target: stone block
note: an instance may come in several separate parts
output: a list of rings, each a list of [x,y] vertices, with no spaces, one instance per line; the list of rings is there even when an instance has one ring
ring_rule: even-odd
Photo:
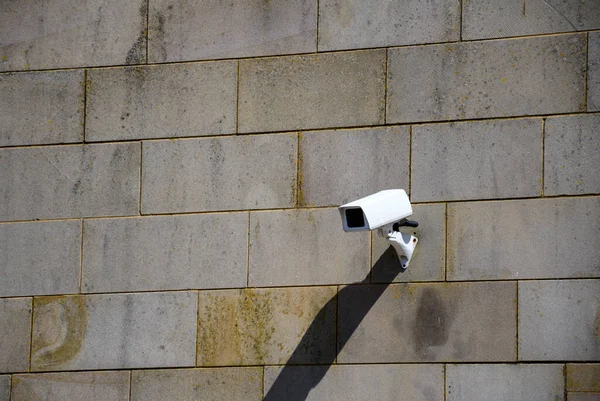
[[[518,119],[516,120],[496,120],[490,121],[419,125],[413,127],[411,169],[411,199],[415,202],[539,196],[541,192],[542,162],[542,119]]]
[[[83,370],[194,366],[195,330],[197,297],[195,292],[177,292],[173,293],[150,293],[49,297],[36,297],[34,304],[32,354],[32,371],[63,370]]]
[[[372,3],[366,0],[320,0],[319,5],[319,51],[419,44],[428,43],[458,41],[460,37],[460,2],[455,0],[438,0],[427,2],[415,0],[405,0],[393,2]]]
[[[237,62],[233,61],[117,68],[92,70],[88,72],[86,137],[87,141],[99,141],[232,134],[236,130]]]
[[[385,50],[363,51],[243,60],[240,61],[239,79],[239,132],[246,133],[251,132],[284,131],[303,129],[373,125],[384,123],[385,91]]]
[[[32,302],[32,298],[12,298],[8,299],[0,299],[0,373],[11,372],[18,372],[27,371],[29,367],[29,354],[31,334],[31,316],[32,310],[31,306]]]
[[[516,284],[509,282],[478,282],[474,283],[439,283],[348,286],[339,291],[338,298],[339,305],[338,318],[338,363],[370,363],[429,362],[516,361]]]
[[[600,111],[600,32],[590,32],[588,35],[588,63],[587,86],[587,111]]]
[[[0,130],[0,146],[9,146],[81,142],[83,138],[84,96],[84,71],[71,70],[46,72],[10,74],[0,75]]]
[[[7,375],[0,375],[0,401],[10,401],[10,393],[11,377]]]
[[[574,392],[570,392],[568,393],[567,394],[567,401],[600,401],[600,393],[592,393]]]
[[[543,281],[528,281],[519,283],[519,311],[518,324],[519,360],[569,360],[573,361],[582,360],[600,360],[600,338],[598,334],[600,330],[600,280],[564,280],[558,281],[547,280]]]
[[[511,0],[498,1],[490,0],[479,0],[463,2],[463,17],[462,38],[469,40],[531,35],[596,29],[600,28],[600,5],[597,1],[557,0]]]
[[[4,2],[0,7],[0,71],[61,68],[146,63],[146,42],[147,0],[124,1],[116,0],[61,0],[49,2],[42,0]]]
[[[369,270],[369,232],[344,233],[338,209],[330,209],[312,209],[281,211],[253,212],[250,216],[249,283],[250,287],[281,286],[351,283],[365,279]]]
[[[139,193],[140,144],[125,144],[84,145],[5,149],[0,150],[0,194],[0,220],[26,220],[54,218],[130,215],[138,213]]]
[[[387,123],[431,121],[534,115],[584,111],[586,42],[584,34],[565,35],[492,41],[457,43],[392,49],[388,50]]]
[[[247,278],[247,235],[248,213],[229,213],[179,216],[168,216],[116,219],[86,220],[84,230],[82,291],[87,292],[111,292],[245,287]]]
[[[294,207],[296,203],[297,149],[297,134],[282,134],[239,137],[209,138],[157,141],[143,143],[142,213],[190,212]]]
[[[600,136],[598,132],[600,125],[600,114],[582,115],[548,118],[545,125],[544,194],[549,195],[600,193],[600,175],[597,170],[600,165]]]
[[[372,283],[379,283],[421,281],[443,281],[445,277],[445,252],[446,230],[446,204],[425,204],[423,205],[412,205],[414,214],[409,219],[419,221],[419,227],[402,229],[408,233],[414,233],[419,240],[409,267],[403,271],[396,253],[386,239],[379,236],[376,232],[372,232]]]
[[[158,0],[150,3],[149,62],[156,62],[230,58],[314,52],[316,48],[317,18],[317,2],[313,0],[303,0],[288,2],[272,2],[260,0],[250,0],[234,2],[224,2],[217,0]]]
[[[132,378],[131,401],[160,401],[174,399],[181,401],[212,400],[245,401],[262,401],[262,386],[263,376],[261,367],[243,368],[230,367],[232,368],[206,369],[180,369],[133,371]]]
[[[567,364],[566,367],[567,383],[566,381],[567,391],[584,392],[600,392],[600,364]]]
[[[52,294],[75,293],[79,291],[81,233],[81,221],[61,221],[59,222],[45,222],[0,224],[0,278],[0,296],[48,295]]]
[[[409,174],[409,130],[407,126],[308,132],[300,134],[300,204],[304,206],[321,206],[340,205],[385,189],[396,188],[408,188]]]
[[[52,373],[17,375],[13,376],[12,401],[29,401],[33,400],[56,401],[70,400],[75,401],[129,401],[129,371],[105,371],[103,372],[86,372]]]
[[[298,401],[302,400],[311,401],[327,400],[334,401],[361,401],[365,400],[394,401],[400,400],[415,401],[419,400],[438,401],[444,401],[443,378],[443,365],[421,365],[417,364],[405,365],[386,365],[354,365],[265,367],[265,401],[288,400]]]
[[[564,386],[563,365],[559,364],[514,365],[494,364],[462,364],[460,365],[446,365],[446,385],[447,401],[483,400],[492,401],[517,400],[544,401],[549,400],[564,401]]]
[[[449,280],[475,280],[600,277],[598,237],[600,239],[600,197],[566,198],[467,203],[453,203],[448,206],[448,269],[447,276]]]
[[[197,366],[231,366],[240,365],[332,363],[335,358],[336,287],[294,287],[296,288],[200,291],[199,296]]]

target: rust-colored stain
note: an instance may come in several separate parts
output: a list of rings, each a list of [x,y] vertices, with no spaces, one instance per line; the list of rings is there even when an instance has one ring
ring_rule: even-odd
[[[34,303],[33,330],[32,359],[32,366],[38,369],[47,370],[65,365],[75,358],[81,350],[87,329],[87,315],[84,296],[59,296],[57,297],[45,297],[35,298]]]

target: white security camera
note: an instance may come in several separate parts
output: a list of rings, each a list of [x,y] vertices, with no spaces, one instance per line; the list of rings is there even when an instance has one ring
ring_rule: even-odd
[[[410,201],[405,191],[401,189],[391,189],[382,191],[343,205],[339,206],[344,231],[357,231],[378,229],[379,235],[385,237],[397,252],[402,268],[407,269],[418,241],[416,237],[399,231],[399,227],[417,227],[419,223],[405,219],[413,214]]]

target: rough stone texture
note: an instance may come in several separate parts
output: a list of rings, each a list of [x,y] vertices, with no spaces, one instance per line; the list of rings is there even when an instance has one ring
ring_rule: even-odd
[[[19,220],[43,218],[50,218],[129,215],[138,213],[140,148],[139,144],[122,144],[59,146],[0,150],[0,200],[0,220]]]
[[[584,392],[600,392],[600,364],[567,364],[566,367],[567,383],[566,381],[567,391]]]
[[[89,220],[85,222],[83,253],[83,270],[82,289],[86,292],[107,292],[245,287],[247,278],[247,235],[248,213],[243,213],[149,217],[137,218]]]
[[[409,127],[386,127],[380,128],[308,132],[300,134],[300,205],[321,206],[340,205],[385,189],[396,188],[408,188],[409,174]]]
[[[294,206],[296,202],[297,146],[297,134],[281,134],[241,137],[214,138],[148,142],[143,144],[142,213],[182,212],[273,208]]]
[[[567,393],[567,401],[600,401],[600,393],[584,393],[571,392]]]
[[[446,204],[431,204],[429,205],[413,205],[413,214],[409,219],[419,221],[419,228],[413,228],[407,227],[401,231],[414,234],[419,240],[409,267],[403,272],[397,255],[387,240],[379,236],[375,230],[372,234],[372,262],[374,266],[372,279],[373,283],[420,281],[443,281],[445,276]]]
[[[596,29],[600,28],[600,4],[594,0],[528,0],[524,2],[520,0],[480,0],[463,2],[463,24],[462,37],[467,40],[518,36]]]
[[[422,125],[413,127],[411,170],[411,200],[415,202],[537,196],[541,193],[542,161],[542,119],[517,119],[459,123]]]
[[[600,164],[600,114],[584,115],[548,118],[545,127],[544,195],[600,193],[600,175],[598,171]]]
[[[338,318],[338,347],[341,351],[337,359],[338,363],[453,361],[514,361],[516,357],[516,283],[477,282],[479,283],[403,284],[358,286],[348,286],[341,290],[338,296],[339,307]]]
[[[570,198],[467,203],[452,203],[448,207],[448,280],[471,280],[584,277],[600,277],[600,272],[598,239],[600,235],[600,197]]]
[[[600,32],[590,32],[588,35],[588,59],[587,102],[587,111],[600,111]]]
[[[86,134],[86,141],[96,141],[230,134],[235,132],[236,120],[237,62],[228,61],[155,66],[101,69],[88,71],[88,88]]]
[[[321,0],[319,4],[319,51],[389,46],[454,41],[460,39],[460,1],[454,0],[438,0],[427,2],[416,0],[405,0],[393,2],[373,3],[367,0]]]
[[[240,60],[239,81],[239,132],[271,131],[368,125],[380,124],[384,122],[385,92],[385,50],[371,50],[329,54],[321,54],[248,60]]]
[[[27,371],[29,364],[29,350],[31,335],[31,298],[15,298],[11,299],[0,299],[0,373],[9,372],[16,372]]]
[[[71,400],[76,401],[127,401],[129,397],[129,372],[125,371],[111,372],[88,372],[54,373],[19,375],[14,375],[11,401],[30,401],[34,400],[55,401]]]
[[[461,365],[446,365],[446,381],[447,401],[480,400],[493,401],[516,400],[545,401],[549,400],[564,401],[564,386],[563,365],[558,364],[516,365],[510,365],[496,364],[492,365],[478,364],[465,364]]]
[[[11,380],[10,376],[6,375],[0,375],[0,401],[10,401],[10,386]]]
[[[54,143],[82,142],[83,136],[84,71],[54,71],[53,72],[8,74],[0,75],[0,138],[0,146],[28,145]]]
[[[337,208],[325,209],[255,212],[250,214],[249,285],[253,287],[350,283],[363,280],[367,275],[369,267],[369,233],[344,233]]]
[[[32,0],[30,1],[3,1],[0,7],[0,71],[38,69],[144,63],[146,59],[146,23],[147,19],[146,0],[123,1],[117,0],[61,0],[48,2],[44,0]]]
[[[414,122],[561,113],[581,111],[585,109],[584,94],[586,43],[584,34],[532,38],[437,45],[391,49],[388,51],[387,122]]]
[[[48,297],[36,297],[34,304],[32,356],[32,370],[75,370],[181,366],[194,366],[196,308],[197,300],[195,292],[178,292],[173,293],[120,294],[104,295]]]
[[[63,221],[61,222],[47,222],[4,224],[0,224],[0,292],[1,296],[51,295],[49,294],[76,293],[79,289],[81,233],[81,221]]]
[[[131,401],[160,401],[174,399],[181,401],[212,400],[245,401],[262,401],[262,368],[222,368],[218,369],[174,369],[166,370],[132,371]]]
[[[314,52],[316,48],[316,0],[284,1],[275,1],[251,0],[231,2],[224,2],[217,0],[158,0],[150,3],[150,21],[149,58],[150,62],[177,61],[270,55]]]
[[[238,365],[332,363],[335,357],[336,287],[306,287],[300,288],[199,291],[197,366],[225,366]]]
[[[518,326],[519,360],[600,360],[600,280],[572,280],[552,281],[531,281],[519,283],[519,322]]]
[[[318,401],[322,400],[339,401],[360,401],[367,400],[390,401],[414,401],[418,400],[443,401],[443,369],[441,365],[334,365],[330,367],[320,366],[265,367],[265,401],[286,400],[295,400]],[[319,378],[327,371],[321,382]],[[317,385],[312,391],[310,385]],[[301,398],[298,393],[308,396]]]

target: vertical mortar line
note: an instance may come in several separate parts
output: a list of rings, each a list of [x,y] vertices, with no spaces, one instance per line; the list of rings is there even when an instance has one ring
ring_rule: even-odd
[[[336,303],[335,316],[334,328],[335,334],[335,358],[333,362],[335,364],[337,364],[337,359],[340,351],[339,346],[339,315],[340,301],[339,297],[340,285],[336,286],[336,292],[335,296],[336,300],[335,305]]]
[[[28,372],[31,373],[32,361],[33,338],[33,333],[34,311],[34,301],[35,297],[31,297],[31,308],[30,329],[30,346],[29,355]],[[12,375],[11,377],[11,386],[12,384]]]
[[[542,158],[541,165],[542,163],[541,170],[541,196],[543,197],[545,196],[544,192],[545,184],[545,128],[546,118],[542,118]]]
[[[317,54],[318,53],[319,37],[319,25],[320,9],[319,11],[320,4],[319,0],[317,0],[316,5],[316,48],[315,46]]]
[[[263,364],[262,369],[262,383],[261,381],[262,389],[261,387],[262,394],[262,398],[260,399],[264,399],[266,395],[265,392],[265,370],[266,368]]]
[[[79,287],[79,294],[82,294],[82,288],[83,268],[83,249],[84,223],[84,219],[81,219],[80,240],[80,266]]]
[[[132,397],[132,370],[129,370],[129,396],[128,400],[131,401]]]
[[[369,270],[368,268],[369,274],[368,273],[369,279],[370,285],[373,281],[372,273],[373,263],[373,232],[369,232]]]
[[[461,42],[463,39],[463,31],[462,33],[463,27],[463,2],[462,0],[458,0],[460,1],[459,9],[460,7],[459,26],[459,38]]]
[[[87,109],[87,102],[88,80],[88,70],[84,68],[84,83],[83,87],[84,91],[83,98],[83,122],[82,126],[83,130],[83,135],[82,140],[84,144],[86,141],[86,131]]]
[[[240,81],[240,60],[237,60],[236,73],[236,114],[235,119],[236,117],[235,126],[235,135],[239,134],[239,103]]]
[[[587,85],[588,81],[589,59],[589,33],[586,33],[586,44],[585,59],[584,72],[585,70],[584,77],[584,88],[583,111],[586,112],[588,111],[587,99],[588,97],[587,93],[588,89]]]
[[[139,174],[139,183],[138,204],[138,215],[141,216],[142,214],[142,177],[143,149],[143,143],[144,142],[140,141],[140,153]]]
[[[194,344],[195,348],[195,352],[194,367],[198,367],[198,350],[199,346],[198,342],[199,336],[199,313],[200,315],[199,306],[199,296],[201,291],[197,290],[197,298],[197,305],[196,322],[195,327],[196,325],[195,336],[195,342]]]
[[[445,362],[443,365],[443,401],[446,401],[447,399],[447,365]]]
[[[146,64],[150,63],[149,62],[149,24],[150,4],[150,0],[147,0],[146,5],[147,5],[146,14]]]
[[[408,171],[408,192],[411,198],[412,198],[412,141],[413,125],[409,126],[409,141],[408,158],[408,162],[409,166]]]
[[[383,98],[384,106],[384,124],[387,124],[387,97],[388,75],[388,50],[386,47],[385,51],[385,55],[384,76],[384,100]]]
[[[444,246],[444,281],[448,281],[448,266],[447,268],[448,262],[448,209],[448,203],[445,203],[445,225]]]
[[[566,362],[563,366],[563,383],[564,387],[563,391],[564,395],[563,396],[565,401],[567,400],[568,393],[567,374],[567,366]]]
[[[301,188],[300,184],[301,170],[301,154],[300,150],[301,142],[300,143],[301,136],[301,132],[297,132],[297,156],[296,161],[297,165],[296,178],[296,186],[295,207],[298,208],[300,207],[300,194]]]
[[[251,225],[250,220],[251,212],[248,212],[248,216],[247,235],[247,259],[246,257],[247,266],[246,264],[247,270],[247,274],[246,287],[249,287],[249,266],[250,246],[250,241]]]
[[[519,362],[519,282],[517,279],[516,284],[516,336],[516,362]]]

